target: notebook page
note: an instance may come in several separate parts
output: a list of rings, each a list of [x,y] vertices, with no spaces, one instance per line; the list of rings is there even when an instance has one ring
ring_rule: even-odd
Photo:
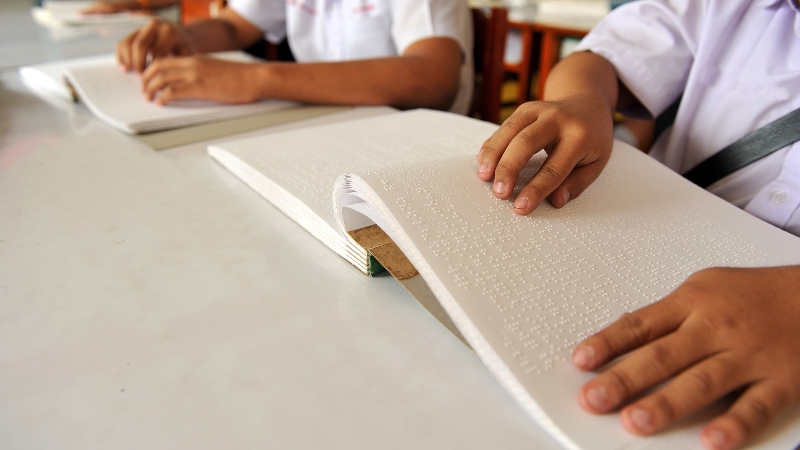
[[[576,399],[578,388],[592,377],[573,368],[569,357],[575,344],[623,314],[656,300],[673,290],[691,273],[708,266],[759,266],[800,263],[800,240],[753,217],[702,190],[631,147],[617,142],[610,163],[598,180],[580,196],[559,211],[544,203],[527,218],[512,213],[511,202],[494,198],[490,184],[477,179],[474,157],[366,172],[338,179],[337,186],[342,195],[352,196],[354,192],[370,202],[392,228],[397,241],[479,356],[524,409],[566,448],[699,448],[699,423],[690,421],[654,438],[637,438],[624,432],[617,415],[595,416],[581,410]],[[800,407],[770,429],[767,448],[791,448],[800,438]],[[536,160],[524,172],[529,179],[536,169]]]
[[[92,56],[59,61],[50,62],[20,67],[18,71],[22,80],[28,87],[46,92],[52,95],[67,101],[73,101],[73,96],[71,91],[64,76],[65,70],[69,67],[77,67],[83,65],[90,65],[100,63],[107,64],[114,57],[110,55],[104,55],[100,56]]]
[[[132,134],[186,126],[224,118],[229,118],[257,112],[276,110],[292,106],[296,103],[274,100],[270,100],[244,105],[228,105],[210,101],[192,100],[182,100],[160,106],[146,100],[140,90],[139,76],[132,72],[121,72],[114,56],[110,54],[106,59],[90,64],[81,64],[77,66],[66,66],[65,75],[77,92],[80,99],[97,117],[118,129]]]

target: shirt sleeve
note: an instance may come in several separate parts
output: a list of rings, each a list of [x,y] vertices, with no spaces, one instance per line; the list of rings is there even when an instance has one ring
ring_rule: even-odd
[[[605,58],[614,66],[620,79],[652,115],[656,116],[665,110],[683,91],[698,48],[699,37],[707,8],[707,2],[703,0],[637,0],[618,7],[609,14],[580,42],[575,51],[588,50]]]
[[[228,0],[228,7],[245,19],[263,31],[265,39],[274,43],[278,43],[282,41],[286,35],[286,4],[285,0]]]
[[[465,54],[472,51],[472,26],[469,8],[465,0],[392,0],[392,35],[399,54],[403,54],[408,47],[415,42],[429,37],[449,37],[457,41]]]

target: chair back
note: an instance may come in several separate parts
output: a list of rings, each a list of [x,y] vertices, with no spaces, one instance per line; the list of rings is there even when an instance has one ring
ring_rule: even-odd
[[[494,123],[499,123],[501,100],[501,91],[504,75],[504,58],[505,48],[508,31],[508,11],[504,8],[473,8],[472,12],[474,32],[474,49],[475,87],[470,115]]]

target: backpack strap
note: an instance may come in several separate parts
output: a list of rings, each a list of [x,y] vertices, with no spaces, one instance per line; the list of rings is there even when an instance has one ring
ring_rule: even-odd
[[[800,140],[800,107],[784,116],[752,132],[726,147],[702,162],[684,174],[685,178],[704,188],[732,173],[788,145]]]

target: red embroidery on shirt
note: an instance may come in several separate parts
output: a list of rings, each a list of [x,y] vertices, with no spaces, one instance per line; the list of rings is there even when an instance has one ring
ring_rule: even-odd
[[[311,15],[316,15],[316,9],[312,6],[308,4],[301,0],[286,0],[287,5],[297,8]]]
[[[353,14],[367,13],[374,10],[376,7],[374,3],[366,3],[353,9]]]

